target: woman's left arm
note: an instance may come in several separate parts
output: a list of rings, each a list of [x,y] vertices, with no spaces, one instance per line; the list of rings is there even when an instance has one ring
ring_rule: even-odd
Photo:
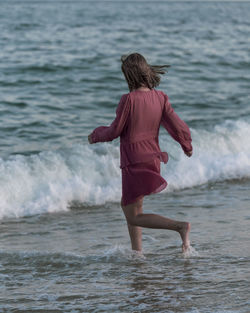
[[[119,136],[122,132],[126,123],[129,113],[130,109],[130,105],[129,94],[124,94],[121,98],[116,111],[116,117],[114,121],[112,122],[110,126],[102,126],[98,127],[88,136],[88,140],[90,144],[96,143],[99,142],[104,142],[111,141]]]
[[[193,151],[192,144],[191,145],[192,140],[190,130],[188,126],[175,112],[172,107],[170,103],[167,95],[163,93],[164,97],[164,105],[161,123],[168,132],[172,137],[174,139],[180,144],[185,154],[190,157],[192,156],[192,149]]]

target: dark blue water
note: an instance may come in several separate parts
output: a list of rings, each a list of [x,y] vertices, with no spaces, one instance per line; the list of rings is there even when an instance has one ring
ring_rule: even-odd
[[[1,285],[0,308],[3,312],[203,312],[249,312],[249,272],[250,140],[250,40],[250,2],[166,2],[75,1],[69,2],[15,1],[0,1],[0,266]],[[194,252],[188,260],[180,254],[180,243],[175,234],[151,230],[144,231],[144,258],[131,255],[125,221],[119,206],[121,191],[121,181],[119,165],[119,141],[91,146],[87,145],[87,135],[97,126],[110,124],[115,115],[115,109],[120,98],[128,89],[120,69],[120,55],[135,52],[142,53],[151,64],[171,64],[169,71],[163,78],[159,88],[167,93],[174,109],[190,126],[193,138],[194,154],[191,159],[186,158],[178,145],[162,129],[160,143],[163,151],[168,151],[170,156],[168,165],[162,167],[162,174],[170,184],[165,192],[145,199],[145,210],[157,212],[174,218],[191,220]]]

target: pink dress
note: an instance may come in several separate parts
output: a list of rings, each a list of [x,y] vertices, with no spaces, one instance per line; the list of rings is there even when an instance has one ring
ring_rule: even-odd
[[[160,161],[167,163],[168,159],[168,154],[160,150],[158,139],[160,125],[163,125],[172,137],[179,142],[184,152],[188,152],[192,150],[190,130],[185,122],[180,119],[171,106],[167,96],[164,92],[154,89],[148,91],[136,90],[122,96],[116,111],[116,118],[109,127],[101,126],[97,128],[92,132],[91,137],[93,143],[100,142],[111,141],[120,135],[120,165],[122,172],[122,205],[127,205],[133,203],[145,195],[158,192],[166,188],[167,184],[165,180],[160,174]]]

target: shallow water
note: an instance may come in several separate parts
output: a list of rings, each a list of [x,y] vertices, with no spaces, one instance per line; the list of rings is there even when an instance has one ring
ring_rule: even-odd
[[[118,2],[72,2],[0,1],[0,8],[0,266],[0,312],[140,312],[249,313],[250,248],[250,196],[250,108],[249,104],[250,60],[249,41],[250,21],[250,3],[244,2]],[[181,254],[181,242],[177,232],[143,229],[143,255],[132,254],[124,216],[119,205],[121,190],[118,141],[88,146],[86,137],[97,125],[107,125],[112,121],[117,103],[122,94],[128,92],[120,70],[119,56],[136,51],[144,54],[152,64],[171,63],[171,68],[158,89],[166,91],[175,110],[190,125],[193,139],[194,154],[191,160],[182,154],[180,147],[162,129],[160,143],[163,151],[168,151],[170,158],[168,165],[162,165],[162,174],[169,184],[165,192],[145,198],[144,210],[191,222],[192,251],[187,255]]]
[[[143,230],[143,255],[131,253],[127,231],[121,211],[116,204],[107,204],[102,207],[75,206],[68,212],[33,216],[6,220],[1,222],[0,251],[1,259],[0,276],[3,284],[0,302],[0,307],[19,312],[117,312],[248,312],[249,298],[250,259],[249,244],[249,210],[245,200],[249,191],[249,180],[239,191],[242,199],[235,199],[235,183],[228,184],[226,188],[217,183],[212,187],[207,186],[207,195],[213,200],[208,202],[204,194],[204,188],[197,188],[174,193],[166,198],[162,195],[151,197],[145,204],[146,213],[154,207],[154,211],[177,219],[186,219],[192,221],[192,249],[190,255],[182,255],[181,250],[181,242],[178,234],[168,231],[147,229]],[[188,205],[181,205],[183,198],[189,199]],[[217,193],[221,193],[220,199]]]

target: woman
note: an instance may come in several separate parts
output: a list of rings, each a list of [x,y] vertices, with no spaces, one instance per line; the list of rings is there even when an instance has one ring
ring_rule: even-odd
[[[160,75],[165,73],[164,68],[169,65],[157,66],[149,65],[146,60],[141,54],[135,53],[121,58],[122,64],[122,70],[129,87],[130,93],[122,95],[116,111],[116,118],[109,127],[102,126],[95,129],[88,137],[89,143],[111,141],[120,135],[120,144],[122,179],[122,196],[121,205],[127,221],[129,233],[131,241],[132,249],[138,251],[142,251],[142,232],[141,227],[175,230],[180,234],[182,241],[182,249],[185,253],[190,247],[189,237],[190,223],[172,220],[156,214],[143,214],[143,200],[145,195],[159,192],[167,187],[167,183],[160,173],[160,161],[167,163],[168,157],[167,153],[160,150],[158,139],[160,125],[163,125],[173,138],[179,142],[185,154],[190,157],[192,154],[191,135],[188,127],[173,110],[167,96],[164,92],[154,89],[160,82]]]

